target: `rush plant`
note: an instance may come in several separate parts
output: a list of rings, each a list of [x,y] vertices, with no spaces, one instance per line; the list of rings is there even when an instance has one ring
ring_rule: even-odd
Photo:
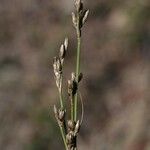
[[[79,99],[82,105],[82,113],[83,111],[83,106],[81,94],[79,91],[79,84],[83,77],[83,75],[80,71],[80,67],[81,63],[80,64],[81,57],[80,59],[81,49],[81,44],[82,28],[86,21],[89,13],[89,10],[85,10],[83,4],[84,3],[80,0],[74,0],[75,10],[75,12],[72,12],[72,19],[73,25],[76,31],[77,40],[76,55],[76,67],[75,72],[71,73],[71,78],[68,82],[68,88],[67,92],[68,94],[68,98],[64,98],[63,95],[64,90],[63,83],[63,73],[64,61],[66,54],[68,46],[68,38],[65,38],[65,39],[62,45],[60,46],[59,55],[53,59],[53,66],[55,79],[57,88],[58,88],[58,93],[60,102],[60,106],[58,107],[57,108],[54,104],[54,112],[61,134],[64,143],[65,149],[66,150],[77,150],[77,138],[80,128],[82,121],[82,116],[80,120],[79,118],[78,111],[78,103]],[[69,109],[71,110],[67,110],[65,104],[69,104]],[[67,103],[64,104],[64,100],[65,100],[68,99]]]

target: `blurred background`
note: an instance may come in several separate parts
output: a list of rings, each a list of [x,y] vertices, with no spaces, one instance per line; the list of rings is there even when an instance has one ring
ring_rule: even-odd
[[[78,142],[80,150],[150,150],[150,18],[150,4],[148,0],[94,0],[96,1],[85,0],[85,7],[90,9],[90,13],[88,21],[83,29],[82,52],[82,70],[84,77],[81,87],[85,108],[84,120]],[[73,0],[0,0],[0,150],[56,150],[63,149],[63,145],[53,113],[52,109],[54,104],[58,103],[58,97],[53,74],[52,61],[53,57],[58,53],[60,45],[64,40],[65,36],[69,36],[69,48],[65,62],[65,80],[70,79],[70,74],[75,68],[75,54],[76,38],[75,31],[72,25],[70,13],[73,9]],[[64,86],[67,86],[65,81]]]

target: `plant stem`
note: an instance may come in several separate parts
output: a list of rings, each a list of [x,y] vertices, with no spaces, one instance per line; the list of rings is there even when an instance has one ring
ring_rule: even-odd
[[[76,65],[76,78],[78,81],[78,78],[80,70],[80,62],[81,48],[81,36],[80,25],[79,14],[77,14],[77,29],[76,27],[77,35],[77,50]],[[78,97],[76,93],[74,103],[74,120],[77,121],[77,111]]]
[[[62,136],[65,148],[65,150],[68,150],[66,140],[63,127],[59,126],[60,127],[60,131]]]
[[[74,97],[72,95],[71,100],[71,120],[74,121]]]

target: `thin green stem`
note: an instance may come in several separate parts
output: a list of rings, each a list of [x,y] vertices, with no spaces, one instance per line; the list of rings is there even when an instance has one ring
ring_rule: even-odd
[[[77,16],[77,30],[76,28],[77,34],[77,50],[76,65],[76,77],[78,81],[78,77],[80,72],[80,62],[81,48],[81,35],[80,26],[79,17],[79,13]],[[78,97],[76,93],[74,103],[74,120],[77,121],[77,111]]]
[[[63,127],[59,126],[60,127],[60,131],[62,136],[65,148],[65,150],[68,150],[66,140]]]
[[[73,122],[74,118],[74,97],[72,95],[71,100],[71,119]]]

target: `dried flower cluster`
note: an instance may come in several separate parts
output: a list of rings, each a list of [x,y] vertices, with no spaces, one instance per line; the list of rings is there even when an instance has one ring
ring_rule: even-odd
[[[87,20],[88,14],[89,14],[89,10],[84,10],[83,7],[83,2],[80,0],[74,0],[75,2],[75,6],[76,10],[75,14],[73,11],[72,14],[72,20],[73,24],[77,31],[78,29],[80,32],[80,36],[81,34],[81,29]]]
[[[83,3],[81,0],[74,0],[75,8],[76,11],[72,13],[72,21],[77,33],[77,51],[76,68],[76,72],[71,74],[71,78],[68,82],[68,92],[67,90],[70,107],[70,117],[68,120],[66,117],[66,113],[69,113],[64,106],[63,91],[63,69],[64,61],[66,54],[68,46],[68,38],[66,38],[64,42],[61,46],[59,51],[59,55],[53,59],[53,66],[56,84],[58,90],[60,102],[60,106],[59,110],[55,105],[54,107],[54,111],[55,117],[59,126],[66,150],[77,150],[77,135],[78,135],[81,124],[81,120],[77,120],[77,114],[78,110],[77,107],[78,101],[79,83],[82,79],[84,74],[80,73],[80,60],[81,40],[81,29],[86,21],[89,13],[89,10],[84,10]]]

